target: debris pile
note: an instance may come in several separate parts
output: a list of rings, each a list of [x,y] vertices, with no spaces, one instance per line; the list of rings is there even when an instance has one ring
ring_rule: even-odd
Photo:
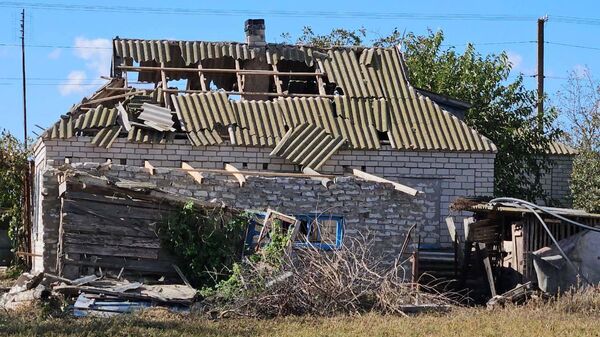
[[[65,299],[68,303],[75,303],[71,306],[74,315],[80,317],[89,315],[106,316],[157,306],[161,306],[180,311],[189,309],[196,297],[196,290],[188,285],[174,284],[148,284],[93,275],[89,275],[73,280],[68,279],[51,274],[42,272],[34,274],[25,273],[20,276],[8,293],[4,294],[0,300],[0,307],[9,310],[15,310],[52,297]]]

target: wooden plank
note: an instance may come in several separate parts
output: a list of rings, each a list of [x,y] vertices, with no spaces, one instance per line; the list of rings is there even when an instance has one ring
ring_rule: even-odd
[[[393,185],[395,189],[403,192],[412,196],[416,196],[418,194],[423,192],[414,189],[402,184],[385,179],[381,177],[370,174],[357,169],[353,169],[353,175],[359,178],[369,181],[384,183],[388,183]]]
[[[182,162],[181,164],[181,168],[184,169],[188,170],[187,172],[198,184],[202,184],[202,182],[204,178],[203,174],[194,169],[195,168],[185,162]]]
[[[161,83],[163,91],[164,104],[166,108],[170,108],[169,100],[169,96],[167,91],[164,90],[168,89],[168,86],[166,71],[163,69],[165,68],[165,64],[163,61],[161,64],[161,68],[164,68],[160,71],[161,77]]]
[[[483,255],[483,260],[484,268],[490,289],[491,295],[493,297],[497,295],[490,261],[485,245],[486,244],[478,243],[477,248],[478,246],[478,251],[480,251]]]
[[[240,187],[242,187],[246,181],[244,174],[240,173],[240,172],[237,168],[230,164],[226,164],[225,166],[225,170],[233,175],[238,181],[240,185]]]
[[[316,76],[318,86],[319,94],[322,95],[326,95],[325,86],[323,79],[321,76]],[[317,60],[318,68],[316,68],[316,72],[324,72],[324,67],[322,62],[323,61],[319,59]]]
[[[150,274],[175,276],[177,275],[172,266],[173,261],[161,260],[160,257],[162,252],[159,252],[159,260],[149,259],[136,259],[119,257],[101,256],[103,257],[92,256],[78,260],[65,259],[65,265],[84,266],[100,268],[104,270],[110,270],[119,271],[123,268],[125,273],[137,272]]]
[[[76,216],[69,214],[63,223],[64,231],[80,233],[86,233],[94,235],[110,234],[119,235],[134,236],[152,238],[156,237],[155,231],[155,222],[151,222],[139,219],[133,220],[126,219],[118,220],[99,218],[91,218],[88,216]]]
[[[447,217],[445,220],[450,236],[452,242],[457,242],[457,233],[456,228],[453,217]]]
[[[175,209],[171,204],[160,204],[146,200],[119,197],[119,196],[97,194],[93,193],[69,191],[67,197],[67,199],[74,201],[80,200],[91,201],[97,203],[108,204],[133,207],[138,208],[141,210],[145,209],[149,209],[153,210],[160,209],[166,212]]]
[[[201,89],[204,91],[210,90],[209,89],[207,86],[206,79],[202,70],[203,70],[203,68],[201,62],[198,62],[198,71]]]
[[[160,249],[160,239],[157,237],[149,237],[127,236],[121,235],[99,234],[93,235],[69,232],[64,234],[64,244],[85,245],[89,244],[91,245],[122,246],[139,248],[156,249]]]
[[[151,249],[130,247],[94,245],[90,244],[81,246],[82,245],[75,245],[71,244],[69,245],[65,245],[64,250],[67,253],[71,253],[102,256],[125,257],[152,259],[158,259],[158,249]]]
[[[321,77],[326,75],[326,72],[277,72],[270,70],[257,70],[235,69],[213,68],[203,68],[202,73],[230,74],[253,75],[271,76],[273,75],[298,77],[317,76]],[[160,67],[146,66],[129,66],[123,65],[116,68],[128,71],[140,72],[147,71],[155,71],[184,72],[197,73],[199,69],[195,68],[165,67],[164,65]]]
[[[323,186],[327,188],[333,183],[331,179],[323,176],[319,173],[311,168],[307,167],[303,168],[302,172],[311,176],[311,179],[315,180],[320,181]]]
[[[274,76],[274,80],[276,88],[276,92],[279,94],[282,94],[283,92],[281,85],[281,82],[279,76],[276,74],[272,76]],[[273,64],[272,67],[273,71],[278,72],[278,69],[276,64]],[[319,76],[318,78],[320,78]]]
[[[73,200],[65,199],[64,210],[66,213],[70,213],[89,216],[94,216],[114,220],[122,218],[125,219],[141,219],[153,221],[157,221],[165,217],[167,212],[157,209],[138,208],[130,206],[119,206],[118,204],[102,203],[97,203],[93,201],[81,200]]]
[[[124,98],[131,96],[137,95],[141,95],[145,94],[145,91],[134,91],[123,94],[117,95],[116,95],[98,99],[92,100],[86,102],[82,102],[81,105],[87,105],[100,103],[117,99]]]
[[[236,78],[237,82],[238,90],[240,93],[244,93],[244,85],[242,77],[239,71],[241,69],[239,60],[237,58],[235,61],[236,74]]]
[[[280,94],[275,92],[252,92],[253,95],[258,95],[276,97],[313,97],[334,98],[336,95],[316,94],[290,93],[284,92]],[[172,93],[202,93],[215,92],[209,89],[203,90],[177,89],[171,88],[165,91]],[[238,91],[221,91],[230,95],[241,95],[242,93]],[[109,88],[106,90],[124,91],[124,88]],[[79,109],[85,110],[90,108],[83,107]],[[175,105],[174,101],[171,102]]]
[[[146,168],[147,169],[149,174],[152,175],[154,175],[155,171],[155,169],[153,165],[148,161],[144,161],[144,168]]]

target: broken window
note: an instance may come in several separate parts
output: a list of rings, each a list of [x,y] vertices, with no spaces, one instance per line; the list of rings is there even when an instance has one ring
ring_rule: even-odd
[[[338,248],[342,245],[344,221],[343,217],[334,215],[310,214],[287,216],[276,212],[271,211],[267,212],[258,212],[254,214],[255,218],[249,225],[246,237],[246,245],[247,251],[255,251],[257,245],[264,244],[263,240],[268,240],[268,238],[261,238],[261,236],[267,237],[268,229],[264,229],[265,220],[265,216],[271,216],[272,214],[281,215],[290,219],[285,221],[286,218],[278,218],[283,219],[282,226],[288,231],[292,222],[297,220],[298,228],[295,232],[293,246],[298,248],[307,247],[311,247],[325,250],[329,250]]]
[[[295,246],[299,247],[306,246],[311,246],[326,250],[337,248],[341,246],[343,235],[343,218],[339,216],[317,215],[300,215],[295,217],[300,221],[300,226],[298,238],[295,243]]]

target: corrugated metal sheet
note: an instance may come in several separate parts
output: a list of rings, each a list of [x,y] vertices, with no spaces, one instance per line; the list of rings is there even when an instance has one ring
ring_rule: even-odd
[[[574,155],[579,154],[577,150],[563,143],[559,142],[552,142],[550,145],[548,153],[554,155]]]
[[[76,120],[74,126],[75,130],[79,130],[97,128],[102,128],[111,126],[115,125],[117,120],[118,112],[116,108],[107,108],[100,105],[94,109],[86,112],[80,115]]]
[[[212,130],[218,124],[226,126],[234,123],[235,119],[232,106],[227,95],[223,92],[205,93],[173,96],[175,103],[175,107],[178,117],[184,130],[189,132],[194,131],[199,131],[207,129]]]
[[[304,62],[307,66],[312,67],[316,58],[325,59],[327,58],[327,54],[310,47],[302,46],[296,46],[276,44],[268,44],[266,52],[267,62],[270,64],[278,64],[282,60]]]
[[[237,125],[235,132],[236,144],[259,146],[274,146],[284,135],[286,131],[284,118],[277,102],[265,101],[233,101],[232,103]]]
[[[287,159],[294,163],[317,170],[346,142],[340,137],[334,138],[327,133],[325,129],[319,127],[313,124],[302,124],[297,127],[289,130],[270,154],[272,156],[279,156]]]
[[[159,131],[176,131],[173,127],[174,122],[172,114],[170,109],[165,108],[147,103],[142,103],[142,110],[138,117],[140,119],[144,121],[144,124],[149,126]]]
[[[122,126],[112,126],[114,127],[109,127],[99,130],[97,134],[93,138],[91,142],[92,144],[97,146],[106,148],[110,148],[112,144],[119,135],[122,129]]]

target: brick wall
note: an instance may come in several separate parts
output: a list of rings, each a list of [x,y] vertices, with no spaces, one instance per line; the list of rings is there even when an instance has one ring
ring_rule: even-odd
[[[553,199],[558,202],[558,206],[565,207],[572,207],[572,200],[570,190],[571,175],[572,173],[574,156],[563,156],[552,156],[550,157],[552,165],[548,171],[541,177],[541,182],[545,192]]]
[[[449,204],[460,196],[489,195],[493,194],[494,153],[480,153],[399,151],[383,145],[380,151],[346,150],[339,151],[318,170],[326,174],[344,174],[347,169],[355,168],[394,180],[412,187],[417,187],[425,193],[422,210],[419,215],[425,220],[421,227],[429,234],[423,238],[423,243],[448,245],[449,239],[444,220],[450,213]],[[187,140],[176,140],[170,144],[142,144],[130,143],[123,139],[117,139],[110,149],[105,149],[91,145],[90,137],[79,137],[66,140],[48,140],[37,147],[45,146],[45,153],[39,155],[40,161],[53,160],[53,165],[60,165],[67,157],[71,163],[84,162],[104,162],[110,158],[114,164],[124,164],[130,166],[143,166],[145,160],[149,161],[156,167],[180,167],[182,160],[197,168],[222,169],[225,163],[231,164],[242,170],[275,171],[298,171],[298,167],[285,159],[269,156],[271,148],[247,147],[223,145],[219,146],[191,147]],[[451,214],[455,216],[461,233],[462,214]]]

